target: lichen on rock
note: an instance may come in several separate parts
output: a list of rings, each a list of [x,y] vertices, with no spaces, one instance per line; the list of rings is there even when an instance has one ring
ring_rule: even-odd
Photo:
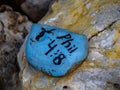
[[[49,12],[39,23],[41,23],[49,25],[53,25],[67,29],[71,30],[73,32],[85,34],[89,39],[89,46],[90,44],[89,53],[87,59],[75,70],[67,75],[66,76],[57,78],[49,76],[41,72],[38,72],[27,63],[24,53],[24,49],[25,43],[24,44],[21,49],[21,50],[18,55],[18,59],[20,67],[21,67],[21,71],[20,76],[21,74],[24,89],[26,90],[30,89],[31,90],[66,90],[64,89],[71,90],[109,90],[110,88],[114,90],[119,90],[120,88],[120,58],[118,54],[119,54],[120,41],[119,33],[120,27],[120,10],[119,12],[120,6],[120,1],[118,0],[56,0],[56,1],[52,6],[51,10]]]

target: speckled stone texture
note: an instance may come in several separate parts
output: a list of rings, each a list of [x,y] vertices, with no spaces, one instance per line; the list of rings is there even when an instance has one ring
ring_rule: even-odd
[[[25,37],[26,36],[28,32],[30,27],[31,27],[31,23],[27,18],[26,16],[23,16],[18,13],[13,11],[10,7],[3,5],[1,6],[0,7],[0,90],[21,90],[22,87],[21,82],[19,78],[19,69],[17,61],[17,54],[19,50],[19,49],[23,42]]]
[[[23,83],[24,90],[54,90],[120,90],[120,54],[119,56],[120,50],[120,1],[118,0],[57,0],[52,6],[51,10],[48,15],[43,18],[39,23],[41,23],[49,25],[53,25],[64,28],[68,29],[73,32],[85,34],[88,37],[90,46],[89,49],[89,53],[87,58],[78,68],[68,75],[61,77],[57,78],[48,76],[41,72],[41,73],[38,72],[31,67],[26,61],[26,59],[24,53],[24,46],[26,45],[23,45],[18,55],[18,59],[21,71],[20,76],[21,74],[21,79]]]

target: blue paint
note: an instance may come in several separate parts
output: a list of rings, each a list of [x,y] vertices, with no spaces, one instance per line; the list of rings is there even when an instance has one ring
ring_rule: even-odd
[[[39,71],[41,71],[53,76],[62,76],[66,74],[74,65],[83,61],[86,57],[88,53],[88,40],[85,36],[81,34],[77,34],[69,31],[69,30],[64,29],[53,26],[50,26],[38,24],[33,24],[31,30],[30,34],[28,36],[26,43],[26,49],[25,51],[27,60],[33,67]]]

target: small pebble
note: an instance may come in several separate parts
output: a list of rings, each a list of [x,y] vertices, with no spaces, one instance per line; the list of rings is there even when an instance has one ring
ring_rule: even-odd
[[[47,73],[48,75],[55,76],[63,76],[68,73],[69,70],[74,69],[73,66],[78,66],[75,64],[77,64],[83,61],[86,57],[88,53],[88,40],[85,36],[81,34],[77,34],[65,29],[59,28],[55,26],[50,26],[39,24],[33,24],[31,30],[30,34],[28,36],[26,43],[26,48],[25,52],[27,60],[33,67],[39,71],[41,71]]]

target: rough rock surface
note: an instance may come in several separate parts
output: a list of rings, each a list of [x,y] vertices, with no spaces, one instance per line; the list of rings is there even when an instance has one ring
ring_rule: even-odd
[[[63,77],[56,78],[54,77],[48,76],[42,72],[40,73],[34,70],[26,61],[26,59],[24,53],[24,46],[26,45],[23,45],[18,55],[18,60],[20,67],[21,72],[20,73],[21,79],[23,83],[24,90],[120,90],[120,54],[119,56],[120,50],[120,19],[120,1],[118,0],[57,0],[52,6],[52,8],[48,15],[42,19],[39,23],[42,23],[50,25],[55,25],[59,27],[65,28],[77,33],[81,33],[86,35],[89,39],[89,43],[90,47],[89,50],[89,54],[86,60],[78,68],[68,75],[67,75]]]
[[[24,16],[20,15],[18,12],[14,12],[10,7],[3,5],[1,6],[0,7],[0,90],[20,90],[22,88],[21,83],[21,81],[19,79],[19,69],[17,61],[17,54],[19,50],[19,49],[23,42],[25,37],[27,34],[30,28],[31,24],[30,20],[29,22],[28,19]]]

